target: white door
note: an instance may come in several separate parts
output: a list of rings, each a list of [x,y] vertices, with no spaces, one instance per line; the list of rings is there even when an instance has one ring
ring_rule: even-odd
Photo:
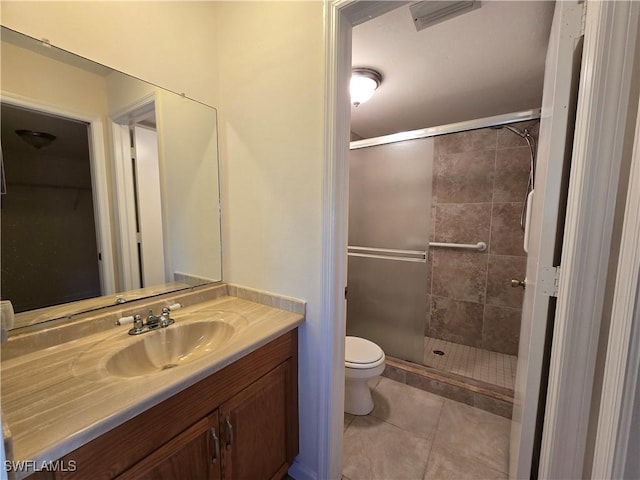
[[[544,368],[545,346],[548,324],[554,313],[554,279],[560,256],[557,243],[558,231],[561,237],[564,218],[564,203],[566,199],[567,170],[564,165],[570,161],[581,52],[581,26],[583,5],[575,1],[563,1],[556,4],[546,61],[535,185],[529,227],[525,235],[528,241],[528,252],[526,286],[523,308],[510,445],[510,478],[531,478],[532,468],[537,469],[537,456],[536,451],[540,433],[539,402],[544,401],[547,380]]]
[[[161,189],[159,169],[157,131],[135,125],[134,132],[136,178],[135,178],[137,198],[139,230],[139,238],[142,280],[144,287],[165,283],[165,275],[164,248],[162,222]]]

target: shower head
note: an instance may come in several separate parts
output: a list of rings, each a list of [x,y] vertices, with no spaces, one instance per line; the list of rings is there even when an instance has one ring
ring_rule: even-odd
[[[529,134],[528,130],[525,129],[524,131],[510,125],[495,125],[488,128],[495,130],[500,130],[505,128],[518,135],[523,138],[524,138]]]
[[[525,219],[528,200],[529,202],[529,194],[534,188],[534,184],[536,164],[535,156],[536,152],[535,139],[531,134],[531,129],[540,119],[536,119],[535,121],[523,129],[522,130],[509,124],[495,125],[488,128],[498,130],[504,128],[514,133],[524,139],[527,143],[530,153],[530,162],[529,177],[522,210],[520,224],[523,232],[525,228]]]
[[[510,125],[505,125],[504,129],[505,128],[518,135],[523,138],[530,134],[529,133],[528,129],[522,130],[519,129]]]

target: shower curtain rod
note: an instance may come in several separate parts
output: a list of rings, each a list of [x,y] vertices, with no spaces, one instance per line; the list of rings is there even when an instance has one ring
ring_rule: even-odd
[[[516,122],[531,120],[540,118],[541,114],[541,109],[534,109],[488,117],[433,127],[402,132],[350,142],[350,148],[351,150],[415,139],[425,138],[483,128],[504,125]]]

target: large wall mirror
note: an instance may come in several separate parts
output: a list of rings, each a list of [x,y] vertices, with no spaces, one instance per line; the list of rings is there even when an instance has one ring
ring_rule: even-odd
[[[12,302],[17,313],[14,329],[137,299],[222,280],[216,109],[2,27],[1,38],[2,83],[1,110],[2,167],[1,226],[1,297]]]

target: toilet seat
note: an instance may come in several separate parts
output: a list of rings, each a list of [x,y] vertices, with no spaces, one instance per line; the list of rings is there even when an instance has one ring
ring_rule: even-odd
[[[345,339],[345,367],[355,369],[372,369],[384,363],[385,359],[384,353],[380,347],[371,341],[357,337],[347,336]]]

